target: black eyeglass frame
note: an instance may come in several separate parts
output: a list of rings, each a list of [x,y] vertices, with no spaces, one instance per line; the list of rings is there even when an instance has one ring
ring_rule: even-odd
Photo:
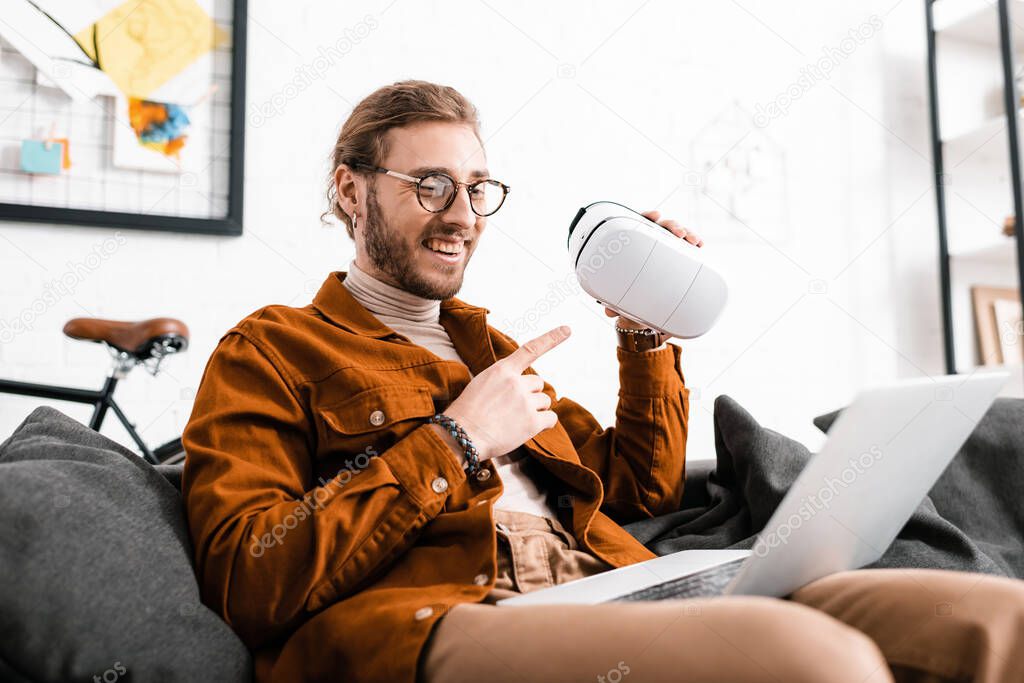
[[[416,185],[417,193],[417,199],[423,209],[431,213],[442,213],[448,210],[454,202],[460,186],[465,186],[469,197],[470,208],[475,215],[482,217],[492,216],[503,206],[512,187],[491,178],[486,178],[470,183],[460,182],[446,173],[440,172],[433,172],[421,177],[416,177],[381,167],[368,164],[356,163],[353,167],[364,169],[391,176]],[[456,189],[441,209],[431,210],[424,205],[421,193],[421,184],[425,179],[438,176],[448,179]],[[472,190],[478,186],[486,183],[495,184],[501,188],[503,193],[501,200],[492,212],[484,214],[477,211],[473,203]]]

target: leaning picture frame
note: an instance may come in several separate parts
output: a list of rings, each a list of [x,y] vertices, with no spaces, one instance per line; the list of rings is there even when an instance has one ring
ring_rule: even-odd
[[[128,0],[103,17],[76,23],[82,7],[66,0],[12,0],[0,31],[0,158],[0,220],[238,236],[243,230],[247,0]],[[166,52],[142,50],[135,42],[149,39]],[[122,41],[117,36],[131,24],[131,34]],[[144,63],[141,54],[158,56]]]
[[[975,285],[971,287],[971,294],[978,353],[978,360],[982,366],[996,366],[1020,361],[1004,356],[1004,335],[1013,331],[1001,328],[996,308],[997,302],[1012,302],[1018,310],[1020,306],[1020,296],[1017,288]],[[1004,319],[1002,327],[1007,327]]]

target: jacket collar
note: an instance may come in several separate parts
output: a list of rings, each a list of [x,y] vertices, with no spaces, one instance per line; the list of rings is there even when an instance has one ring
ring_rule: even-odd
[[[348,272],[336,271],[330,273],[312,301],[312,305],[326,317],[336,324],[356,334],[377,338],[381,338],[396,334],[392,329],[385,325],[353,297],[347,287],[342,284]],[[473,316],[490,313],[490,309],[471,305],[455,297],[451,297],[442,301],[440,305],[440,317],[442,325],[446,319],[457,319],[464,320]]]

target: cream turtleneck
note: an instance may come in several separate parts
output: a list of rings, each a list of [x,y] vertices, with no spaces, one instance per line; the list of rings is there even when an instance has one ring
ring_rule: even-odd
[[[440,300],[426,299],[384,282],[363,271],[352,260],[343,283],[355,299],[385,325],[442,358],[463,363],[444,327],[440,323]],[[494,508],[517,511],[557,519],[557,515],[550,504],[548,492],[540,488],[528,473],[533,462],[520,448],[508,454],[493,459],[504,486],[503,494],[495,501]]]
[[[462,362],[446,331],[439,321],[441,301],[423,298],[375,278],[358,267],[353,259],[343,282],[355,299],[384,324],[444,359]]]

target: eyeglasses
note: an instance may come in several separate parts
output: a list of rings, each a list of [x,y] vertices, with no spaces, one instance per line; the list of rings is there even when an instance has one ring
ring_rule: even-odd
[[[453,204],[459,186],[465,186],[470,200],[470,207],[474,214],[482,217],[492,215],[499,210],[511,188],[501,182],[491,179],[485,179],[470,183],[459,182],[447,174],[438,171],[419,178],[372,165],[357,163],[356,167],[391,176],[415,185],[417,189],[417,197],[422,208],[431,213],[440,213],[445,211]]]

